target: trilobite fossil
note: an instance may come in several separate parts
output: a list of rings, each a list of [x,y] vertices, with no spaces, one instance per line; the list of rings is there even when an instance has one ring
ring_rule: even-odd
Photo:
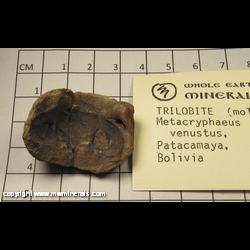
[[[134,118],[133,120],[134,109],[133,105],[125,102],[120,102],[102,95],[78,92],[74,93],[68,89],[56,89],[48,92],[44,94],[35,101],[24,126],[23,140],[30,154],[39,160],[67,167],[73,166],[77,168],[99,174],[108,172],[122,163],[132,154],[134,146]]]

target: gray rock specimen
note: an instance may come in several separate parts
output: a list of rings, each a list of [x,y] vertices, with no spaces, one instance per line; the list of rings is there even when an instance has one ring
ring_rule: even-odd
[[[34,104],[25,123],[24,128],[23,139],[26,146],[31,155],[39,160],[67,167],[73,166],[82,170],[86,170],[98,174],[108,172],[119,165],[127,159],[133,151],[134,145],[134,121],[133,116],[134,112],[134,108],[131,104],[124,102],[119,102],[102,95],[78,92],[74,93],[70,90],[66,89],[56,89],[48,92],[41,96]]]

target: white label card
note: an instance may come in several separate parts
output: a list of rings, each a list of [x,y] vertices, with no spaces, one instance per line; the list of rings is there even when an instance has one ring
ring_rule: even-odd
[[[193,72],[160,75],[138,76],[134,77],[133,91],[135,112],[135,150],[133,156],[133,190],[245,190],[250,190],[250,71],[233,71]]]

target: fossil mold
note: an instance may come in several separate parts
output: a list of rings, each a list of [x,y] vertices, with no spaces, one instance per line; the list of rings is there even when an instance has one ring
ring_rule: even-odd
[[[134,112],[134,108],[131,104],[124,102],[120,102],[102,95],[78,92],[73,93],[70,89],[56,89],[43,94],[34,104],[25,123],[24,128],[23,139],[30,154],[39,160],[67,167],[73,166],[79,169],[89,171],[96,174],[108,172],[122,163],[132,154],[134,146],[134,121],[133,116]]]

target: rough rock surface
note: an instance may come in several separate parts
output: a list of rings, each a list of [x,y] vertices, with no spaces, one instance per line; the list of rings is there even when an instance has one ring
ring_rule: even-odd
[[[134,112],[134,108],[131,104],[124,102],[119,102],[101,95],[78,92],[74,93],[70,90],[66,89],[56,89],[48,92],[41,96],[34,104],[25,123],[24,128],[23,139],[30,154],[39,160],[67,167],[73,166],[82,170],[86,170],[97,174],[108,172],[119,165],[133,153],[134,143],[134,121],[133,116]]]

